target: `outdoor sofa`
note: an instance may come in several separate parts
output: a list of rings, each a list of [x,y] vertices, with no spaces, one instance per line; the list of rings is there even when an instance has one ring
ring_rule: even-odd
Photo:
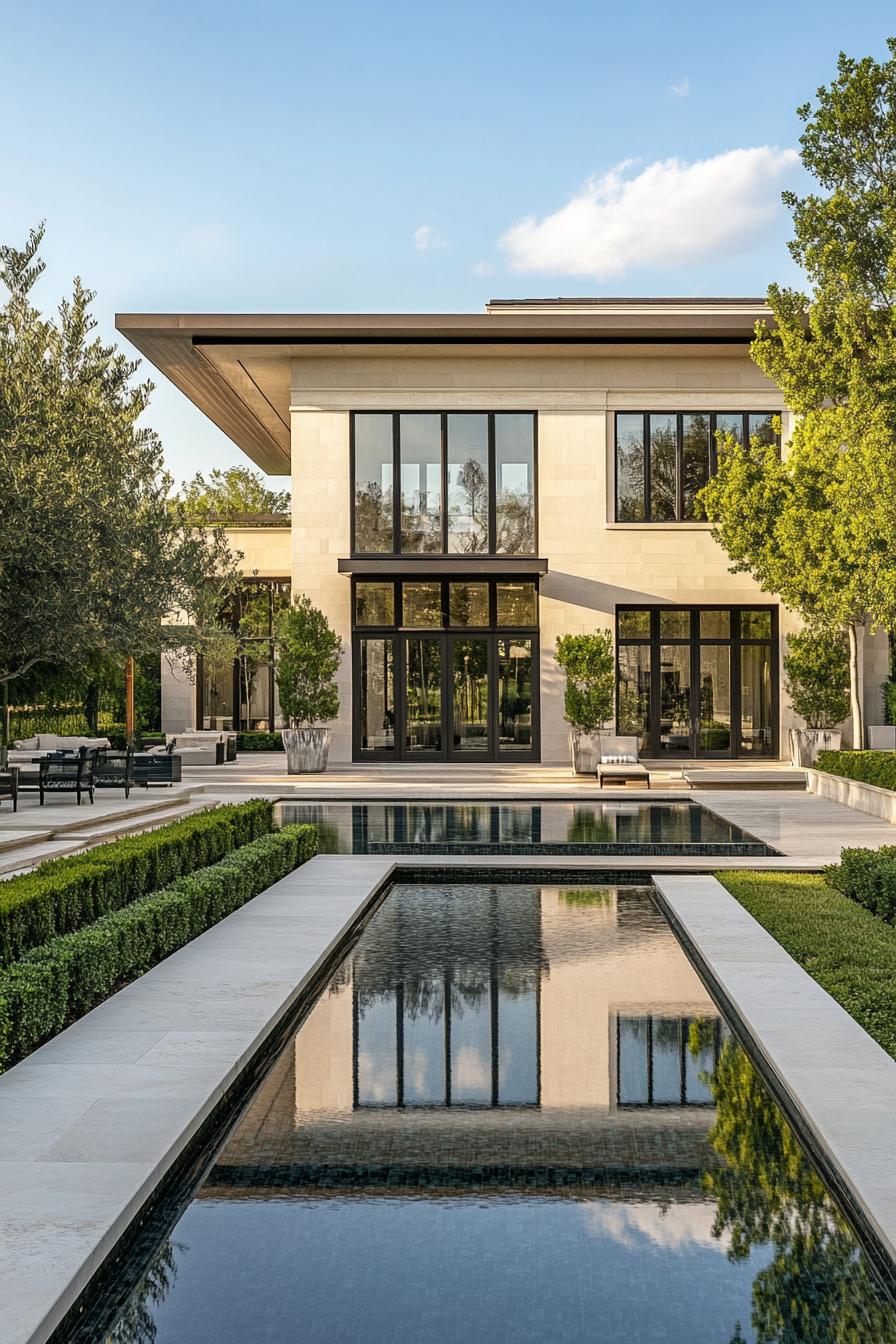
[[[45,755],[49,752],[65,751],[74,752],[83,747],[96,750],[109,749],[111,745],[107,737],[93,738],[78,736],[67,736],[48,733],[41,733],[30,738],[16,740],[8,754],[9,764],[31,764],[35,757]]]
[[[648,770],[638,761],[638,740],[637,736],[601,735],[599,741],[599,758],[595,773],[599,785],[602,789],[605,780],[617,783],[633,780],[644,782],[649,790],[650,780]]]

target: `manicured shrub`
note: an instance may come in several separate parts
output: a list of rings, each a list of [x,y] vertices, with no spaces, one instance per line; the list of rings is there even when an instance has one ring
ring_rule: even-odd
[[[861,849],[843,849],[839,863],[825,868],[825,876],[831,886],[887,922],[896,924],[896,846],[886,846],[877,850]]]
[[[0,966],[6,965],[55,936],[80,928],[100,917],[170,883],[185,874],[223,859],[228,853],[272,831],[273,810],[271,801],[257,798],[246,803],[222,806],[166,825],[154,831],[123,838],[75,856],[47,861],[34,871],[0,883]]]
[[[89,926],[56,938],[31,951],[0,974],[0,1070],[21,1058],[121,987],[167,957],[317,853],[317,830],[311,825],[294,825],[251,841],[211,866],[179,878],[169,886],[99,918]]]
[[[248,731],[237,733],[237,752],[266,751],[284,751],[282,735],[279,731],[275,732]]]
[[[850,711],[848,643],[843,632],[806,629],[787,636],[788,651],[783,660],[786,687],[791,697],[793,708],[810,729],[831,729],[846,718]]]
[[[846,750],[838,751],[824,750],[819,752],[815,767],[824,772],[890,789],[896,789],[896,752],[876,751],[858,751]]]

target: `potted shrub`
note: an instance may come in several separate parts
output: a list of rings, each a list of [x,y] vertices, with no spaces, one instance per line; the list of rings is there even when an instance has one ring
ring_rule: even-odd
[[[849,716],[850,708],[849,681],[849,649],[842,631],[806,630],[788,636],[788,651],[784,659],[785,684],[796,712],[806,723],[805,729],[790,729],[791,758],[794,765],[811,766],[820,750],[840,750],[841,733],[837,725]]]
[[[307,596],[302,596],[282,615],[277,628],[275,674],[282,711],[291,726],[282,732],[288,773],[316,773],[326,770],[329,748],[329,729],[323,725],[337,717],[339,710],[339,695],[335,680],[343,648],[343,641],[331,628],[324,614],[316,608]]]
[[[611,634],[606,630],[593,633],[558,637],[555,657],[567,676],[564,701],[564,716],[570,727],[570,744],[574,773],[594,773],[599,757],[599,731],[612,716],[614,701],[615,667]]]

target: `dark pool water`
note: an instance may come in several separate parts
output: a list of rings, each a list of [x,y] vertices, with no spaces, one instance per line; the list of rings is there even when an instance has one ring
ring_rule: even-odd
[[[680,948],[647,889],[540,885],[406,886],[393,889],[235,1124],[182,1216],[141,1267],[143,1277],[111,1334],[86,1320],[77,1339],[122,1344],[289,1344],[293,1341],[458,1344],[528,1341],[613,1344],[728,1344],[732,1341],[894,1344],[896,1317],[848,1225]]]
[[[286,802],[276,805],[281,823],[314,822],[320,830],[322,851],[338,853],[467,854],[605,854],[764,856],[774,853],[767,845],[694,802],[642,802],[596,801],[592,803],[362,803],[309,804]]]

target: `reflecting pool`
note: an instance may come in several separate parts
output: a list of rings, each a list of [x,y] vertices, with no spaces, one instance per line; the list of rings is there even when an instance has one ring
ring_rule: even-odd
[[[522,803],[308,803],[280,802],[275,809],[281,824],[311,822],[318,826],[324,853],[472,854],[640,854],[692,856],[767,856],[775,850],[699,804],[685,800],[658,803],[617,801]]]
[[[94,1314],[70,1338],[119,1344],[289,1344],[295,1341],[436,1342],[549,1341],[642,1344],[729,1344],[733,1341],[896,1344],[896,1316],[855,1236],[644,888],[528,885],[395,886],[234,1124],[184,1212],[134,1271],[137,1287],[113,1328]]]

